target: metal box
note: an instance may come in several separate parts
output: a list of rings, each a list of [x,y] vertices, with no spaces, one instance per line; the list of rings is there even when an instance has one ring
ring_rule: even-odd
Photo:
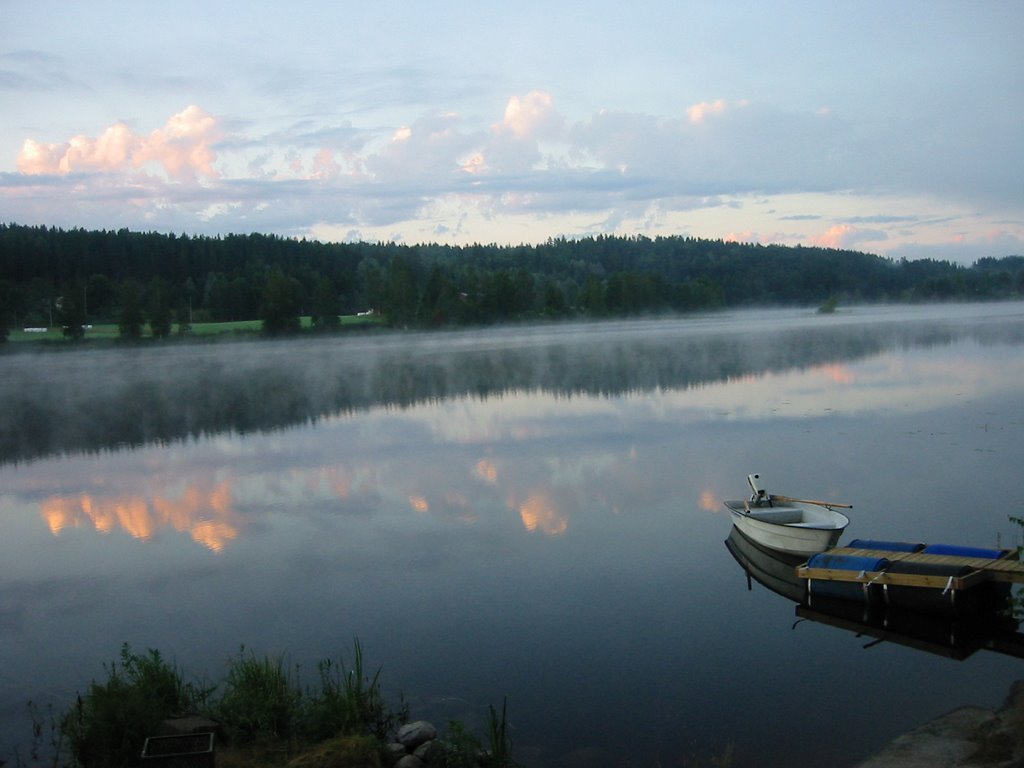
[[[148,737],[145,742],[141,757],[142,766],[165,768],[214,768],[214,733],[193,733],[168,736],[160,736]]]

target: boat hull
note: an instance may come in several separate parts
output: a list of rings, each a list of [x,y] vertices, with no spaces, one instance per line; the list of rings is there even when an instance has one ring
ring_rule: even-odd
[[[834,518],[817,524],[808,522],[790,523],[783,523],[760,519],[744,510],[743,502],[727,502],[734,525],[743,533],[758,544],[780,552],[802,556],[810,556],[827,550],[835,546],[848,522],[846,516],[833,512]]]
[[[734,525],[725,543],[729,552],[751,578],[777,594],[798,603],[802,602],[806,599],[807,581],[798,577],[796,571],[797,566],[806,561],[803,556],[791,555],[764,547],[744,534]]]

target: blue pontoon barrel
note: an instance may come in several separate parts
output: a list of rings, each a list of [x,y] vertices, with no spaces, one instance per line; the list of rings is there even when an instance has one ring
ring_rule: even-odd
[[[998,559],[1002,557],[1007,553],[1003,550],[997,549],[968,547],[956,545],[938,544],[926,546],[922,552],[924,554],[947,555],[951,556],[990,559]]]
[[[926,545],[923,543],[891,541],[864,539],[855,539],[844,546],[848,547],[846,548],[882,551],[915,553],[925,549]]]
[[[821,579],[809,579],[808,594],[812,597],[824,597],[866,602],[876,599],[877,587],[869,584],[867,580],[859,582],[845,581],[833,581]],[[889,565],[889,559],[861,556],[825,553],[813,555],[807,563],[807,568],[871,573],[885,570]]]
[[[886,604],[892,608],[919,611],[950,613],[957,612],[959,602],[964,602],[964,592],[953,589],[931,588],[886,584],[883,591]],[[893,562],[887,573],[938,577],[944,579],[961,578],[971,573],[973,569],[966,565],[905,562]]]

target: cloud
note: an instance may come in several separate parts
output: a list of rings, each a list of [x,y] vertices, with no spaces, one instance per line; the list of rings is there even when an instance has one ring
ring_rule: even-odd
[[[889,254],[892,258],[913,260],[928,258],[938,260],[946,260],[958,263],[971,264],[984,257],[1000,257],[1010,255],[1024,255],[1024,238],[1002,228],[974,234],[957,233],[940,242],[925,243],[919,242],[903,243],[892,249]]]
[[[335,178],[342,172],[342,167],[335,159],[333,151],[327,148],[323,148],[314,156],[311,177],[320,179]]]
[[[475,149],[479,139],[460,131],[461,118],[454,112],[423,117],[394,131],[389,139],[383,146],[369,151],[365,159],[367,172],[378,182],[398,183],[405,181],[420,183],[427,178],[441,191],[449,187],[449,178],[460,170],[461,166],[459,159]]]
[[[860,243],[884,240],[888,237],[885,232],[878,230],[871,230],[859,228],[849,224],[838,224],[831,227],[823,233],[809,239],[812,244],[821,247],[839,249],[852,249]]]
[[[510,134],[521,140],[527,140],[558,136],[564,129],[564,120],[554,107],[554,99],[550,93],[534,89],[521,98],[514,95],[508,100],[502,121],[492,126],[492,132],[499,134]]]
[[[200,175],[215,178],[219,174],[212,166],[217,157],[212,146],[220,136],[216,119],[197,106],[192,105],[170,118],[165,127],[154,131],[148,138],[142,141],[139,151],[134,158],[135,167],[154,161],[162,165],[173,178],[190,177]]]
[[[710,115],[723,113],[727,107],[725,100],[721,99],[712,102],[704,101],[686,108],[686,113],[691,123],[701,123]]]
[[[850,188],[850,174],[834,162],[835,147],[842,144],[847,125],[841,120],[814,112],[789,112],[769,105],[739,102],[731,106],[721,101],[691,106],[688,118],[660,118],[643,114],[605,110],[571,128],[572,153],[581,162],[658,180],[651,193],[660,193],[660,186],[672,185],[678,193],[688,195],[711,195],[833,190]]]
[[[253,230],[308,236],[315,231],[376,231],[377,237],[404,230],[483,239],[488,222],[503,219],[506,229],[540,241],[549,235],[586,231],[683,233],[760,242],[809,242],[833,248],[883,247],[890,252],[940,216],[963,217],[959,209],[918,197],[913,206],[865,205],[865,201],[924,185],[907,164],[892,167],[876,149],[889,140],[868,123],[835,110],[791,110],[765,103],[722,99],[695,103],[676,116],[664,117],[623,110],[604,110],[569,122],[550,92],[536,89],[505,97],[502,110],[479,116],[443,110],[381,125],[308,117],[271,129],[254,119],[231,118],[225,122],[196,105],[185,108],[148,133],[117,121],[96,136],[79,135],[57,144],[26,138],[17,159],[18,174],[0,174],[0,197],[10,217],[20,221],[63,225],[129,226],[210,233]],[[780,215],[771,199],[792,193],[814,203]],[[819,233],[779,233],[783,221],[821,221]],[[710,225],[686,214],[701,209]],[[759,220],[745,215],[754,208],[763,212]],[[1011,235],[1017,223],[1005,215]],[[749,204],[754,195],[764,204]]]
[[[163,127],[153,131],[147,136],[138,135],[122,122],[112,125],[97,137],[78,135],[63,143],[43,143],[30,138],[25,140],[16,162],[19,172],[26,174],[117,173],[154,164],[163,168],[169,178],[176,180],[191,180],[201,176],[214,179],[220,175],[213,165],[217,158],[214,146],[221,134],[217,120],[199,107],[190,106],[171,117]]]
[[[84,84],[69,74],[72,69],[63,58],[43,51],[23,49],[0,54],[0,90],[10,90],[28,93],[47,92],[57,90],[88,90]]]

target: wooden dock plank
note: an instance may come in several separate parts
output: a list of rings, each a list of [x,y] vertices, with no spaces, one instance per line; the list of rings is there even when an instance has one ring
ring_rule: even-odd
[[[940,588],[967,589],[985,581],[1024,583],[1024,562],[1020,562],[1020,550],[1011,550],[1003,558],[995,559],[917,553],[897,552],[846,547],[839,547],[828,551],[829,555],[842,555],[864,557],[875,559],[885,558],[892,562],[903,562],[971,569],[970,573],[952,579],[948,576],[920,574],[899,574],[883,571],[867,572],[827,568],[809,568],[806,563],[796,568],[798,577],[805,579],[914,586],[928,588]]]
[[[908,586],[937,589],[944,589],[948,587],[959,590],[970,588],[991,579],[990,575],[983,571],[974,571],[962,577],[936,576],[923,574],[894,574],[883,571],[877,572],[862,572],[847,570],[820,568],[810,568],[802,566],[797,568],[798,578],[831,581],[841,581],[883,585]]]

